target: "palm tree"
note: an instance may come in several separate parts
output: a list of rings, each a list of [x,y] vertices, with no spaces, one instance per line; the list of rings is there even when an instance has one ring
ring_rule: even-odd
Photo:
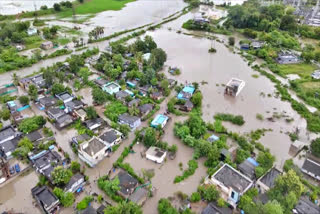
[[[130,115],[134,116],[138,116],[140,112],[140,110],[136,107],[135,103],[129,110]]]

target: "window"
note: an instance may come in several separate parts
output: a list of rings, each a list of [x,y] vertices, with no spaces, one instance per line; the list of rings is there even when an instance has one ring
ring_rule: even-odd
[[[234,199],[235,194],[232,190],[231,197],[232,198]]]

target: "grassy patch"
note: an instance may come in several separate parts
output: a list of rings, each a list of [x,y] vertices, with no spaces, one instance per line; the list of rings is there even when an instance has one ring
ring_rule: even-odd
[[[70,41],[70,39],[68,38],[58,38],[57,41],[60,45],[65,45],[69,43]]]
[[[282,65],[278,65],[279,73],[283,75],[292,74],[298,74],[301,78],[308,77],[317,69],[317,66],[312,64],[300,63],[302,64],[294,64]]]
[[[39,48],[41,44],[43,41],[41,37],[37,35],[33,36],[27,37],[25,39],[26,50],[27,49]]]
[[[98,13],[101,12],[109,10],[120,10],[128,3],[133,1],[135,0],[88,0],[81,4],[76,4],[75,11],[77,15],[90,14]],[[72,10],[70,9],[71,10],[64,11],[58,14],[62,17],[67,17],[72,15]]]

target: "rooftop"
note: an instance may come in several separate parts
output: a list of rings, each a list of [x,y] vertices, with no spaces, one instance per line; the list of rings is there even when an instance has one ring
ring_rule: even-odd
[[[32,142],[34,142],[38,140],[43,138],[43,137],[40,133],[39,131],[35,131],[33,132],[32,132],[26,135],[27,138]]]
[[[305,197],[301,197],[297,204],[295,208],[296,212],[296,213],[301,214],[311,214],[320,213],[320,207],[313,203],[307,198]]]
[[[229,187],[240,193],[244,192],[247,188],[251,185],[252,181],[244,175],[239,172],[229,165],[228,164],[224,164],[212,177],[214,178],[223,184],[224,186]]]
[[[58,117],[63,115],[64,114],[66,113],[61,109],[58,107],[52,107],[48,109],[48,113],[49,113],[54,116],[58,116]]]
[[[34,164],[36,168],[40,169],[52,163],[53,162],[59,162],[61,160],[61,156],[55,151],[47,150],[45,150],[35,155],[30,158]]]
[[[126,113],[124,114],[123,114],[119,116],[119,120],[123,121],[130,124],[134,123],[138,120],[140,120],[140,118],[135,116],[132,116]]]
[[[139,202],[148,196],[148,190],[144,188],[140,188],[136,190],[130,195],[129,200],[135,203],[139,204]]]
[[[151,146],[153,147],[151,147],[147,150],[146,154],[160,158],[167,153],[163,150],[159,148],[155,147]]]
[[[140,101],[141,100],[137,98],[135,99],[134,99],[129,102],[128,101],[128,106],[131,107],[135,105],[137,107],[139,105]]]
[[[64,93],[61,93],[57,95],[56,95],[59,99],[64,101],[69,99],[74,97],[67,92],[62,92]]]
[[[145,113],[151,111],[153,109],[153,105],[151,104],[144,104],[140,106],[139,107],[140,113],[144,114]]]
[[[166,123],[169,118],[166,116],[162,114],[158,114],[151,123],[152,128],[153,127],[156,127],[165,123]]]
[[[89,128],[95,125],[99,125],[103,124],[104,120],[101,118],[93,118],[95,119],[88,120],[84,122],[85,126],[88,128]]]
[[[83,142],[89,140],[91,138],[88,134],[84,133],[86,134],[79,135],[73,138],[75,140],[79,143],[79,142]]]
[[[250,179],[254,179],[255,177],[255,168],[259,165],[254,159],[250,158],[247,159],[240,164],[238,165],[238,169],[245,175],[249,177]]]
[[[232,209],[231,209],[227,207],[220,207],[215,204],[216,203],[210,202],[212,203],[209,203],[207,207],[200,213],[203,214],[233,214]]]
[[[39,99],[40,104],[44,105],[45,106],[51,106],[56,104],[56,99],[52,97],[44,97]]]
[[[265,174],[260,180],[261,182],[270,188],[274,187],[275,181],[277,177],[281,174],[281,171],[277,170],[279,169],[273,168]]]
[[[41,187],[35,187],[30,191],[32,191],[32,195],[38,200],[39,200],[41,204],[44,204],[47,208],[58,201],[58,198],[49,190],[47,186],[43,186]]]
[[[6,126],[8,127],[3,127],[0,131],[0,142],[7,139],[8,138],[12,136],[13,138],[16,134],[16,132],[12,126]]]
[[[80,180],[85,178],[84,177],[82,174],[78,173],[74,175],[73,175],[68,183],[65,188],[66,189],[68,189],[66,190],[70,189],[73,185],[74,184]]]
[[[316,176],[320,176],[320,165],[319,163],[314,161],[310,159],[306,159],[302,167],[302,169],[303,169],[314,174]]]
[[[106,145],[99,139],[96,137],[94,137],[86,143],[82,144],[81,143],[82,150],[88,154],[89,156],[93,156],[102,150],[105,149]]]
[[[129,174],[128,173],[124,171],[120,171],[117,176],[118,176],[120,183],[119,185],[121,189],[119,190],[125,195],[126,195],[130,194],[132,189],[133,189],[137,186],[138,182],[138,181]]]
[[[120,90],[122,91],[118,91],[115,95],[117,99],[122,99],[127,97],[131,95],[126,91],[124,90]]]
[[[119,136],[118,137],[118,133],[115,130],[111,129],[113,130],[109,130],[102,134],[99,138],[106,142],[110,144],[117,140]]]

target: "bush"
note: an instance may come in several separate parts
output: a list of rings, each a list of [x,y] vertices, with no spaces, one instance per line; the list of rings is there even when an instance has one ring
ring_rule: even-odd
[[[183,171],[183,175],[181,176],[176,176],[174,180],[174,183],[178,183],[184,180],[195,173],[195,171],[198,167],[198,164],[196,160],[190,160],[188,163],[189,168]]]
[[[201,196],[199,192],[196,192],[192,193],[190,200],[192,202],[197,202],[201,200]]]
[[[313,140],[311,144],[311,150],[312,154],[316,156],[316,157],[320,157],[320,138],[316,138],[318,139]]]
[[[94,200],[92,196],[86,196],[83,200],[78,203],[76,207],[78,211],[79,210],[83,210],[87,208],[90,202],[92,202]]]
[[[35,116],[33,117],[24,119],[19,125],[18,130],[26,134],[36,130],[40,128],[44,125],[45,125],[46,121],[43,116]]]
[[[203,199],[209,202],[214,201],[216,201],[219,197],[219,192],[214,185],[207,185],[205,186],[200,186],[198,187],[198,191]]]
[[[235,38],[233,37],[229,37],[228,40],[230,46],[234,46],[235,42]]]
[[[228,114],[219,113],[214,116],[214,118],[217,120],[228,121],[234,124],[238,125],[242,126],[245,122],[243,118],[244,117],[240,115],[236,115]]]

